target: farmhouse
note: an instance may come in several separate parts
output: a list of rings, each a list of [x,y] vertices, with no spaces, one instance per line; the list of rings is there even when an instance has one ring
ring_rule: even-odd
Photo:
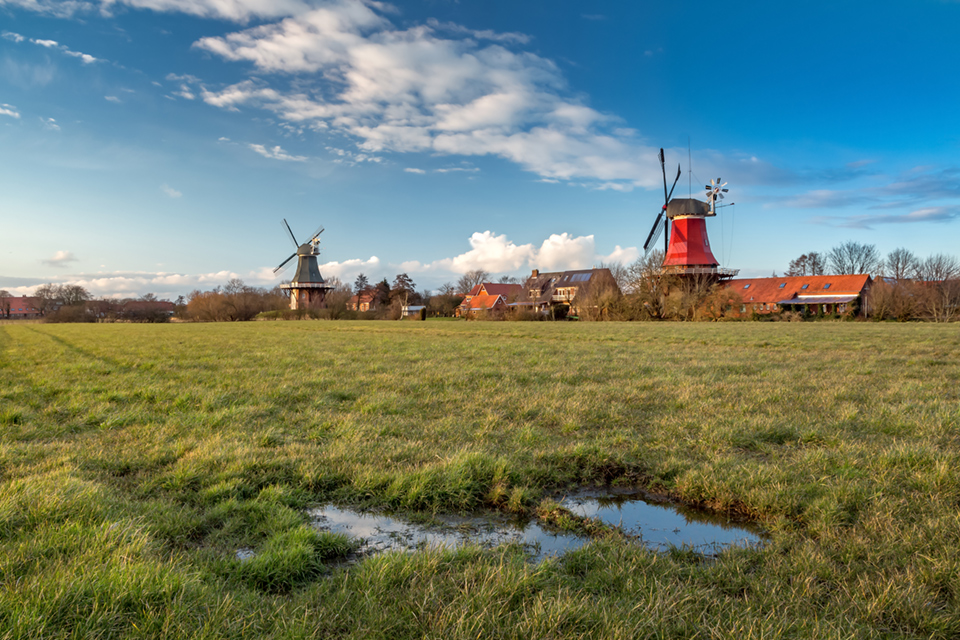
[[[467,317],[485,314],[501,313],[507,309],[507,298],[502,294],[490,294],[481,292],[464,300],[455,312],[455,317]]]
[[[375,288],[368,288],[351,297],[347,305],[349,310],[365,312],[378,309],[378,290]]]
[[[549,310],[561,310],[577,315],[588,303],[591,296],[609,292],[619,293],[619,287],[608,268],[542,273],[535,269],[523,286],[524,296],[515,306],[530,308],[539,312],[545,312]]]
[[[781,310],[792,310],[815,314],[841,314],[853,309],[862,314],[868,311],[868,294],[873,280],[868,274],[842,275],[779,277],[729,280],[723,284],[729,290],[738,294],[742,300],[740,313],[768,313]]]
[[[0,300],[0,318],[19,319],[39,318],[41,315],[39,299],[35,297],[22,296],[20,297],[5,297]]]
[[[455,312],[456,318],[485,311],[501,310],[505,308],[507,304],[516,300],[523,294],[523,287],[518,284],[492,283],[478,283],[465,296],[463,301]]]

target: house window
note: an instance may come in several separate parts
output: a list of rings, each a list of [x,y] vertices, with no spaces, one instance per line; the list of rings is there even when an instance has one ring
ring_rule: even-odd
[[[802,291],[807,289],[809,285],[807,284],[805,284],[801,286]]]
[[[786,282],[782,283],[779,286],[780,289],[784,288],[786,284]]]
[[[744,285],[743,289],[745,290],[749,288],[750,286],[750,284],[745,284],[747,285]]]
[[[823,288],[824,290],[829,289],[831,285],[831,283],[828,283],[823,286]]]

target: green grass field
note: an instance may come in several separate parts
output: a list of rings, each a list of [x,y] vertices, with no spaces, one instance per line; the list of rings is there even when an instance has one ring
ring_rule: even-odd
[[[230,324],[0,325],[0,633],[1,638],[239,637],[626,638],[955,638],[960,636],[960,333],[954,325],[837,323],[757,324],[362,322],[307,321]],[[682,549],[659,554],[611,537],[540,565],[528,563],[519,547],[379,555],[345,568],[334,561],[351,550],[350,540],[309,528],[305,508],[325,502],[438,513],[490,508],[530,514],[555,490],[608,484],[644,487],[704,508],[761,521],[771,538],[763,549],[730,549],[713,560]],[[237,560],[237,549],[255,549],[253,560]]]

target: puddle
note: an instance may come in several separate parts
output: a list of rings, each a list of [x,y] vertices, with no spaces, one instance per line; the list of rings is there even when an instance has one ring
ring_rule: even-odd
[[[542,526],[535,520],[519,521],[497,513],[468,516],[435,516],[428,523],[415,522],[396,515],[371,512],[361,512],[332,506],[310,510],[315,526],[321,529],[348,535],[361,541],[358,553],[362,555],[391,550],[411,551],[426,547],[453,547],[469,544],[491,547],[506,543],[522,544],[536,561],[579,548],[589,542],[589,538],[567,532],[558,532]],[[624,532],[649,548],[658,549],[670,546],[687,546],[706,554],[714,553],[726,546],[753,546],[763,542],[759,530],[721,518],[686,509],[681,509],[672,504],[648,501],[643,494],[593,495],[583,493],[557,501],[577,515],[596,518],[607,524],[620,527]]]
[[[246,561],[254,557],[256,553],[253,549],[245,548],[238,549],[235,554],[235,557],[242,562]]]
[[[665,501],[655,501],[644,494],[632,493],[596,495],[585,493],[559,501],[562,505],[577,515],[599,519],[607,524],[620,527],[626,534],[635,537],[648,547],[658,549],[672,546],[693,548],[703,553],[713,553],[727,546],[753,546],[761,544],[763,539],[760,528],[745,522],[732,520],[724,516],[700,511]]]

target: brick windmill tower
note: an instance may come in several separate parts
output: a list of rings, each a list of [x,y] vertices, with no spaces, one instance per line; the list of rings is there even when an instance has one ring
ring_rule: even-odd
[[[721,268],[711,249],[706,227],[706,218],[716,216],[716,200],[722,200],[728,190],[719,178],[706,187],[707,202],[689,198],[670,199],[681,174],[679,164],[676,178],[668,193],[663,149],[661,147],[659,157],[664,178],[665,203],[657,217],[644,245],[644,250],[648,253],[658,240],[660,234],[664,232],[664,251],[663,272],[683,276],[707,276],[718,279],[732,278],[739,270]]]
[[[298,243],[285,218],[283,222],[297,250],[274,270],[275,274],[282,270],[295,256],[298,260],[297,269],[295,274],[289,283],[281,284],[280,288],[290,292],[290,306],[292,310],[312,308],[317,309],[324,308],[326,292],[333,288],[326,285],[319,271],[317,259],[319,252],[319,237],[324,231],[323,227],[319,228],[305,244]]]

